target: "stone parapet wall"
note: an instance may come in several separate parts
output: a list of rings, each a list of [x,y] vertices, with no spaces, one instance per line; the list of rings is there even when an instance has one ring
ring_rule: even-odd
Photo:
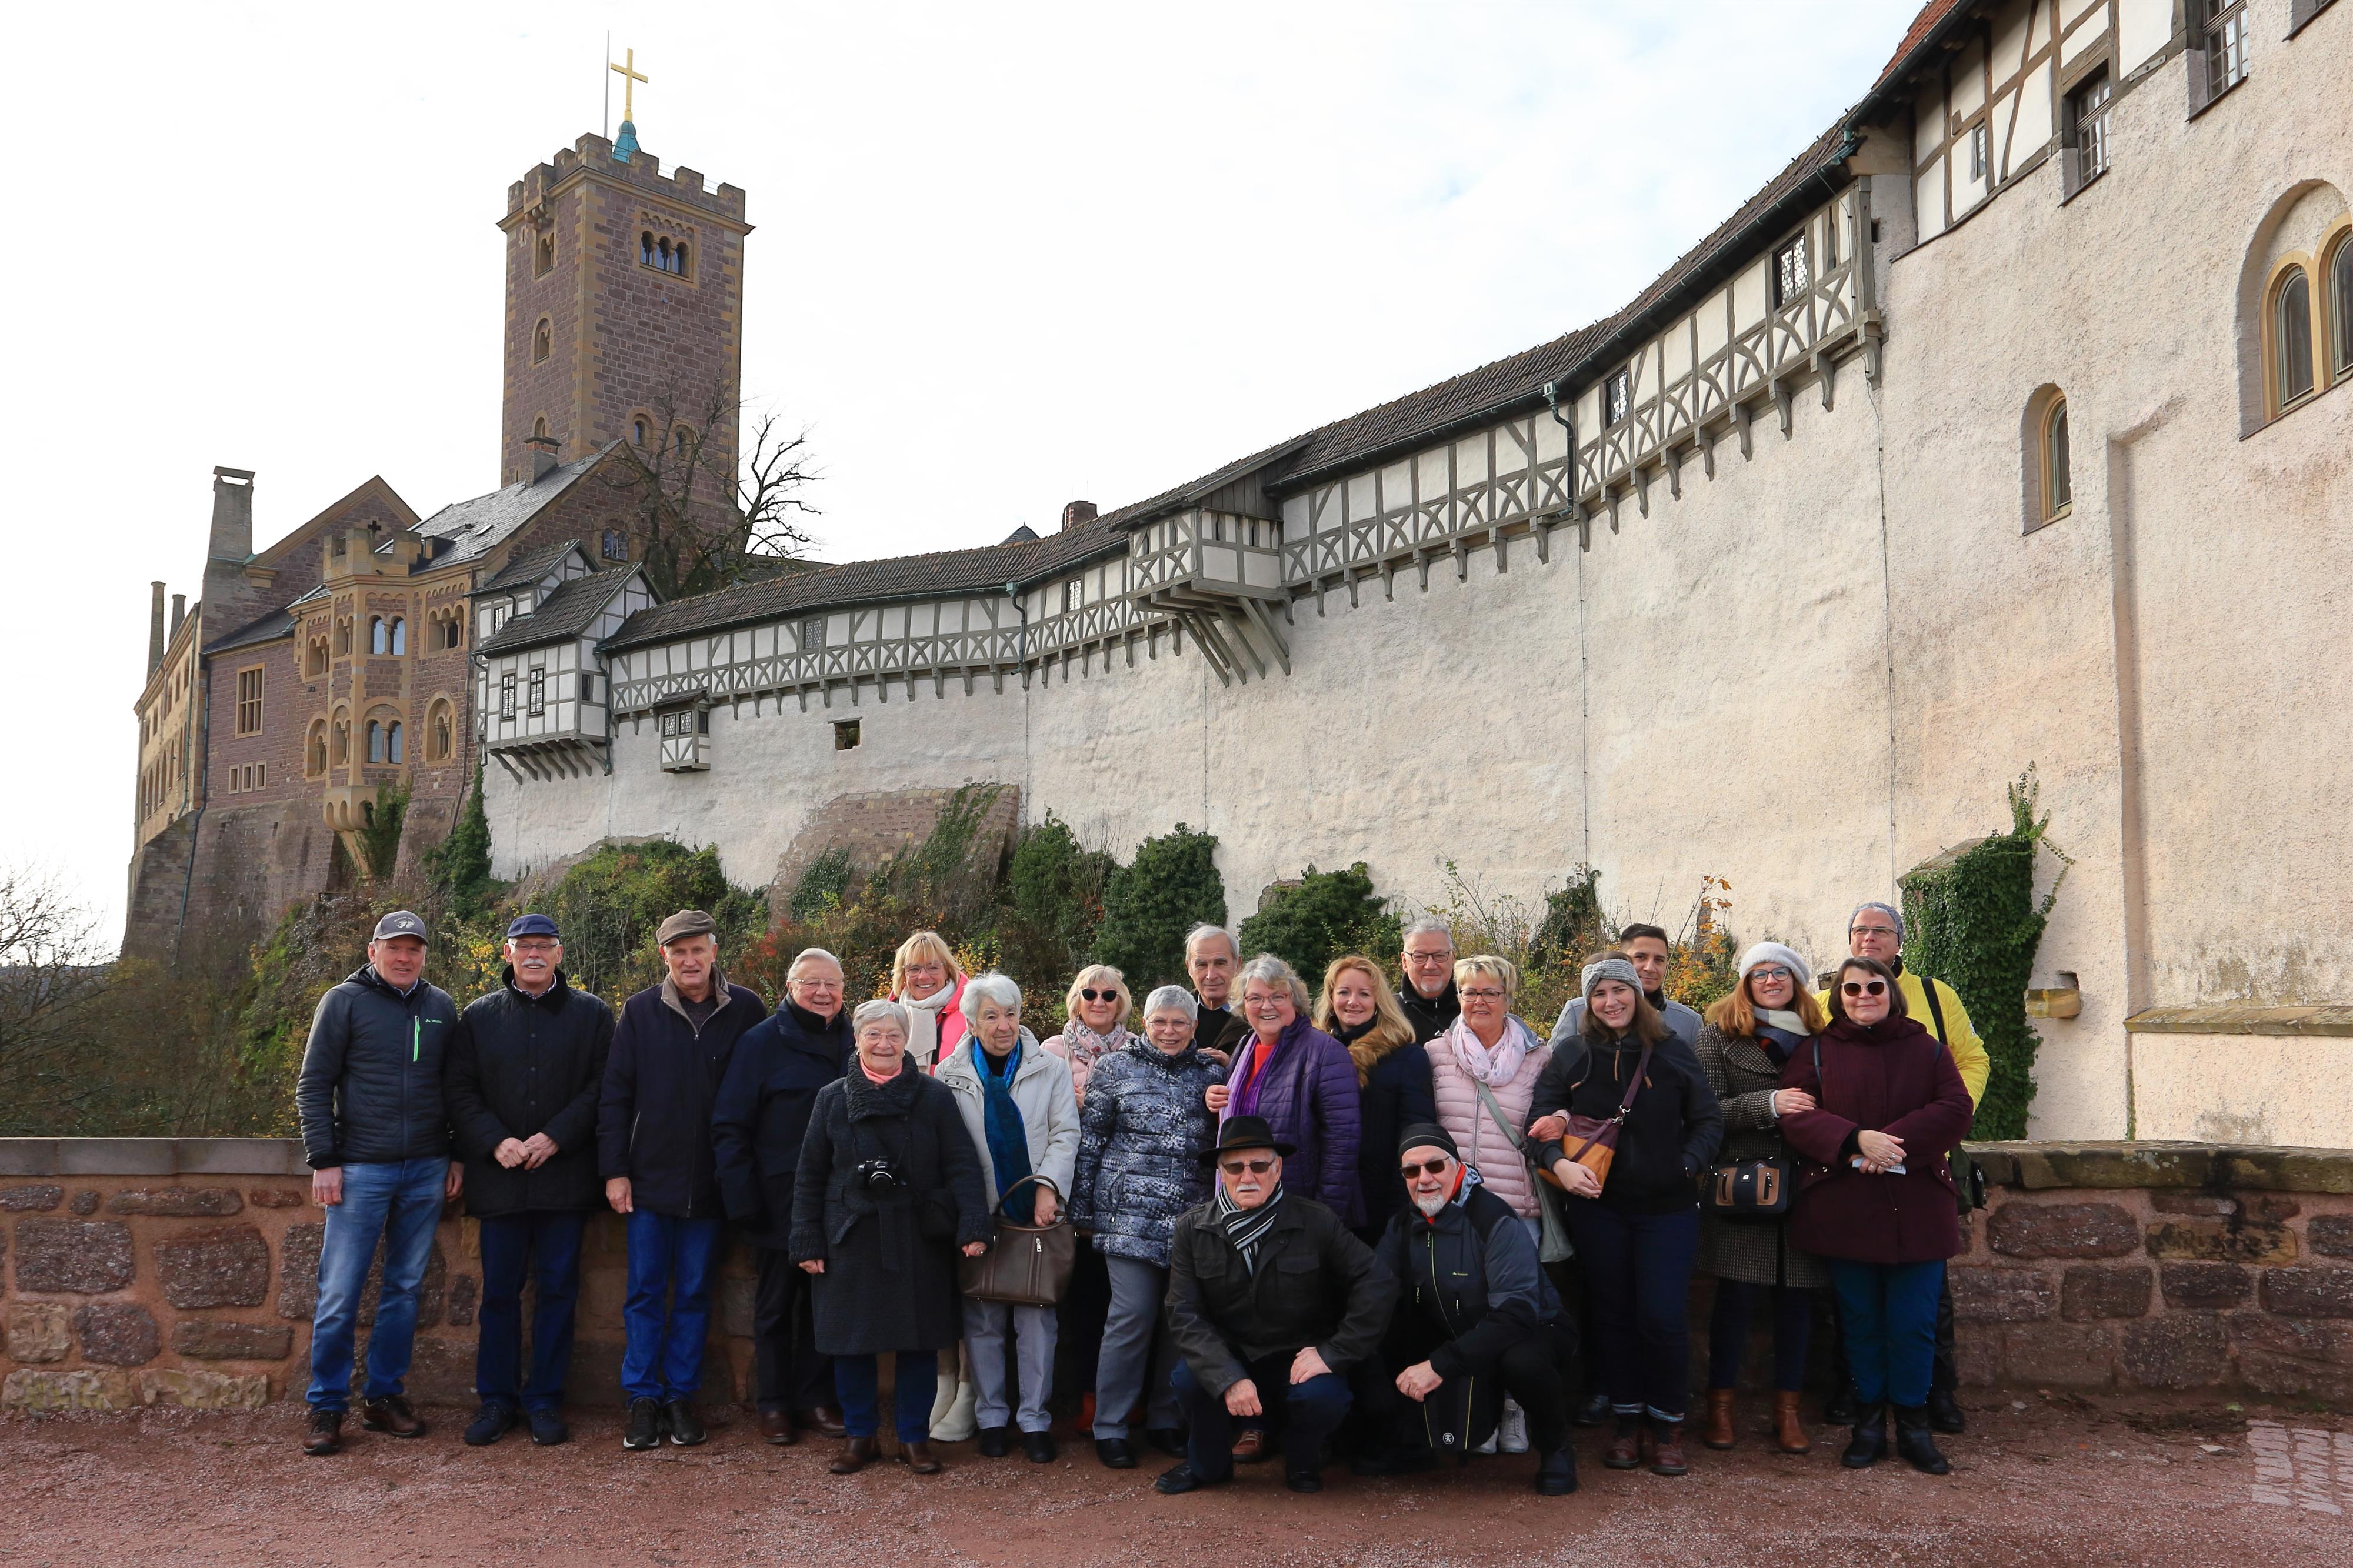
[[[1973,1216],[1953,1275],[1965,1382],[1975,1386],[2297,1397],[2353,1410],[2353,1152],[2152,1143],[1977,1145],[1991,1206]],[[14,1413],[146,1405],[248,1406],[303,1395],[322,1225],[298,1142],[290,1140],[0,1140],[0,1407]],[[411,1394],[426,1403],[470,1403],[480,1271],[477,1228],[452,1207],[441,1225],[424,1286]],[[600,1213],[587,1231],[571,1399],[617,1405],[627,1253],[618,1216]],[[730,1248],[716,1291],[704,1395],[716,1403],[744,1397],[751,1370],[752,1258],[741,1246]]]

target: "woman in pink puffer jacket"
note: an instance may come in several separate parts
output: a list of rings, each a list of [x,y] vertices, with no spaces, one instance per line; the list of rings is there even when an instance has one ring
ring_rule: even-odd
[[[1427,1043],[1440,1122],[1458,1144],[1462,1161],[1477,1169],[1483,1185],[1505,1202],[1540,1240],[1539,1200],[1517,1142],[1499,1125],[1480,1091],[1482,1085],[1493,1097],[1514,1133],[1525,1130],[1537,1079],[1549,1059],[1552,1048],[1511,1012],[1518,978],[1515,966],[1501,957],[1482,954],[1457,962],[1454,978],[1462,1014],[1442,1033]]]

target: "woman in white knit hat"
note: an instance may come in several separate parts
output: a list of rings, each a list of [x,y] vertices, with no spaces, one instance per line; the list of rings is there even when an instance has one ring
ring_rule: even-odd
[[[1827,1263],[1790,1243],[1786,1218],[1727,1220],[1704,1204],[1696,1271],[1717,1279],[1710,1324],[1708,1415],[1703,1439],[1712,1449],[1736,1447],[1735,1391],[1748,1343],[1752,1310],[1769,1300],[1774,1327],[1774,1446],[1784,1453],[1803,1454],[1811,1447],[1799,1414],[1816,1292],[1831,1283]],[[1783,1067],[1827,1022],[1808,984],[1810,971],[1803,957],[1785,945],[1768,942],[1754,945],[1740,958],[1740,984],[1710,1007],[1694,1049],[1724,1111],[1725,1131],[1718,1162],[1747,1163],[1787,1159],[1778,1124],[1783,1115],[1814,1109],[1814,1100],[1802,1090],[1778,1088]]]

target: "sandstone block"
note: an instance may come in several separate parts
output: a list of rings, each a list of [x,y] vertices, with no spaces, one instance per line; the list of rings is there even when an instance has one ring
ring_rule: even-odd
[[[121,1289],[132,1281],[135,1267],[130,1226],[119,1221],[84,1222],[62,1219],[24,1219],[16,1224],[16,1289],[27,1292],[95,1294]]]
[[[2353,1214],[2315,1215],[2306,1225],[2306,1242],[2312,1252],[2324,1256],[2353,1258]]]
[[[6,1353],[22,1363],[47,1363],[65,1359],[71,1343],[71,1309],[63,1303],[13,1301],[7,1304],[5,1321],[5,1347]]]
[[[2161,1191],[2151,1194],[2150,1202],[2153,1211],[2161,1214],[2223,1218],[2235,1216],[2240,1211],[2239,1201],[2232,1197],[2200,1193]]]
[[[132,1303],[92,1303],[73,1310],[73,1324],[85,1360],[120,1366],[138,1366],[153,1360],[161,1349],[160,1331],[153,1317],[144,1307]]]
[[[281,1243],[279,1261],[280,1280],[277,1310],[281,1317],[303,1321],[311,1318],[316,1309],[319,1259],[324,1227],[322,1224],[289,1226]],[[438,1241],[434,1246],[419,1290],[417,1324],[421,1328],[440,1324],[446,1306],[448,1262]],[[362,1290],[357,1321],[364,1326],[372,1325],[381,1289],[383,1256],[380,1245]]]
[[[283,1361],[291,1352],[294,1330],[289,1325],[267,1325],[187,1319],[173,1325],[172,1348],[177,1354],[201,1360]]]
[[[95,1190],[82,1190],[75,1193],[69,1205],[70,1212],[79,1215],[86,1215],[96,1212],[100,1205],[100,1195]]]
[[[2295,1218],[2302,1213],[2300,1200],[2280,1194],[2263,1194],[2252,1198],[2250,1205],[2255,1216],[2265,1219],[2281,1220]]]
[[[2045,1323],[2031,1328],[2013,1327],[2003,1331],[2003,1370],[2008,1382],[2049,1387],[2099,1388],[2112,1384],[2116,1357],[2115,1330],[2104,1324]]]
[[[2264,1351],[2242,1348],[2238,1357],[2239,1379],[2254,1393],[2281,1397],[2312,1398],[2339,1410],[2353,1405],[2353,1369],[2338,1366],[2320,1365]]]
[[[154,1254],[163,1293],[172,1306],[185,1310],[228,1306],[256,1306],[266,1300],[270,1262],[268,1247],[257,1226],[245,1223],[176,1235],[155,1244]]]
[[[2272,1268],[2262,1276],[2262,1300],[2267,1310],[2289,1317],[2341,1319],[2353,1317],[2353,1268]]]
[[[2353,1370],[2353,1322],[2280,1317],[2252,1309],[2229,1314],[2225,1326],[2244,1360],[2251,1352]]]
[[[2202,1261],[2168,1261],[2159,1267],[2164,1299],[2170,1308],[2211,1310],[2237,1307],[2245,1301],[2253,1290],[2253,1277],[2245,1268],[2234,1263]]]
[[[1957,1320],[1978,1322],[2013,1322],[2039,1321],[2050,1317],[2055,1304],[2050,1279],[2038,1270],[1998,1268],[1958,1268],[1951,1269],[1949,1278]]]
[[[160,1189],[135,1189],[117,1193],[105,1205],[110,1214],[177,1217],[219,1217],[239,1214],[244,1203],[236,1190],[228,1188],[201,1188],[172,1187]]]
[[[166,1405],[202,1409],[259,1408],[269,1402],[269,1380],[266,1373],[232,1374],[202,1370],[151,1369],[137,1374],[138,1397],[142,1405]]]
[[[2232,1222],[2179,1220],[2151,1224],[2147,1234],[2147,1248],[2151,1258],[2264,1263],[2292,1262],[2297,1256],[2297,1244],[2293,1232],[2281,1222],[2250,1220]]]
[[[0,1409],[33,1414],[77,1410],[123,1410],[132,1408],[138,1396],[130,1373],[119,1371],[90,1369],[55,1371],[25,1369],[10,1373],[0,1385]]]
[[[52,1184],[19,1184],[0,1189],[0,1211],[44,1211],[58,1208],[63,1200],[63,1187]]]
[[[2126,1377],[2141,1387],[2176,1389],[2213,1385],[2222,1381],[2229,1369],[2228,1338],[2219,1316],[2201,1313],[2175,1313],[2126,1325],[2117,1365]]]
[[[2112,1204],[2043,1204],[2009,1203],[1994,1212],[1989,1228],[1989,1244],[1994,1252],[2011,1257],[2035,1258],[2087,1258],[2122,1257],[2139,1249],[2140,1228],[2127,1210]]]
[[[248,1190],[246,1200],[255,1207],[276,1209],[301,1206],[307,1200],[303,1194],[294,1192],[278,1189],[260,1188]]]
[[[2062,1280],[2061,1309],[2063,1317],[2071,1321],[2143,1317],[2151,1303],[2154,1283],[2151,1271],[2147,1266],[2114,1266],[2082,1265],[2067,1268]]]

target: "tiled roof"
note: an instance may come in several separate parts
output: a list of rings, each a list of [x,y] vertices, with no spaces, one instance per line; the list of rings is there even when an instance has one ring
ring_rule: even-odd
[[[417,533],[435,542],[434,564],[476,558],[512,536],[590,470],[610,446],[573,462],[560,465],[537,481],[520,481],[491,492],[444,507],[417,525]]]
[[[1938,25],[1959,7],[1961,0],[1926,0],[1874,85],[1883,85],[1908,59],[1915,50],[1926,42]]]
[[[203,652],[207,656],[277,640],[292,635],[298,618],[284,607],[272,610],[220,639],[206,646]]]
[[[566,640],[585,631],[637,568],[631,566],[614,569],[563,582],[532,614],[511,617],[501,629],[480,644],[475,652],[487,656]]]
[[[543,576],[571,552],[581,547],[578,541],[565,541],[530,554],[515,558],[482,585],[485,590],[493,590],[535,581]]]

